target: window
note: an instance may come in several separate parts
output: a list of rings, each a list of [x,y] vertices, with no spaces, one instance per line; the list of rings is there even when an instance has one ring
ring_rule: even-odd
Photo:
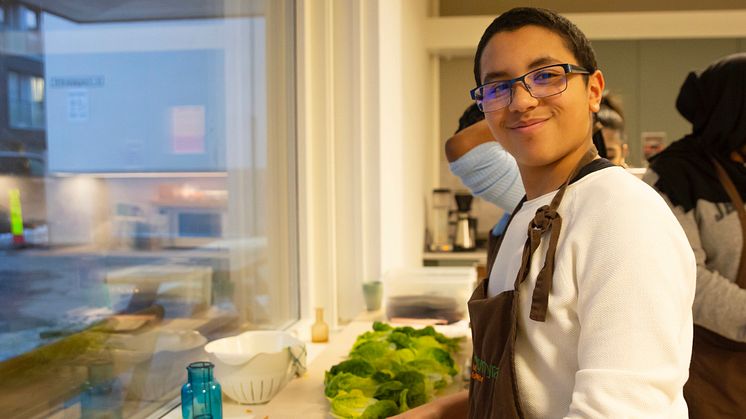
[[[38,29],[38,12],[22,6],[18,9],[20,10],[21,18],[23,23],[22,28],[30,31]]]
[[[8,84],[8,94],[7,98],[10,127],[18,129],[44,129],[45,123],[44,104],[44,81],[43,77],[25,74],[9,71],[7,76]]]
[[[75,417],[100,413],[123,417],[151,415],[178,397],[188,363],[202,359],[202,346],[210,340],[252,329],[282,329],[299,318],[296,185],[294,3],[290,0],[178,3],[155,0],[119,9],[80,0],[43,3],[37,21],[44,49],[25,52],[44,64],[40,74],[6,69],[25,55],[0,55],[0,77],[7,81],[8,119],[0,118],[0,166],[4,155],[39,157],[43,176],[32,177],[19,170],[0,173],[0,374],[7,384],[0,393],[0,410],[14,417]]]

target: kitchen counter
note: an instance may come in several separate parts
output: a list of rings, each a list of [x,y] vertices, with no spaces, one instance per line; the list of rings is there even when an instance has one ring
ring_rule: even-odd
[[[266,419],[313,419],[332,418],[329,414],[329,403],[324,394],[324,374],[329,368],[345,359],[357,336],[371,329],[372,321],[367,321],[352,322],[330,337],[330,342],[326,344],[307,344],[309,355],[307,372],[301,377],[294,379],[268,403],[264,405],[241,405],[223,396],[223,418]],[[468,336],[468,329],[465,323],[446,326],[437,326],[438,330],[450,336]],[[445,390],[441,395],[449,394],[458,391],[464,387],[464,381],[460,380],[461,376],[457,375],[454,379],[454,384]],[[169,419],[181,419],[180,406],[167,414],[164,418]],[[462,354],[459,358],[459,364],[463,366],[463,359],[466,355],[464,350],[469,346],[468,342],[464,342]]]
[[[426,252],[422,255],[425,262],[432,261],[438,262],[443,261],[461,262],[470,263],[474,266],[481,265],[485,265],[487,260],[487,253],[486,249],[476,249],[478,250],[467,252]]]

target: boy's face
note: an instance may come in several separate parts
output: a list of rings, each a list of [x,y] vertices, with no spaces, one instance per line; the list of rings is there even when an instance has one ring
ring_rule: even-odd
[[[521,166],[537,167],[544,166],[584,153],[591,141],[591,112],[598,111],[604,84],[602,73],[596,71],[585,84],[582,74],[568,74],[567,90],[559,94],[539,99],[533,98],[520,82],[515,84],[511,104],[504,108],[484,115],[494,136],[508,152],[512,154]],[[554,32],[539,26],[526,26],[514,31],[496,33],[484,49],[480,63],[482,83],[519,77],[530,71],[546,65],[566,63],[580,65],[574,55],[565,45],[562,38]]]

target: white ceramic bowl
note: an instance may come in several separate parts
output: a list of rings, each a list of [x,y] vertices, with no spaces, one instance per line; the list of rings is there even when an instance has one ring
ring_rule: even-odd
[[[214,373],[224,392],[232,399],[243,404],[260,404],[269,402],[288,382],[294,376],[304,374],[306,366],[306,353],[305,344],[288,333],[277,331],[249,331],[236,336],[220,339],[206,344],[205,349],[215,366]]]

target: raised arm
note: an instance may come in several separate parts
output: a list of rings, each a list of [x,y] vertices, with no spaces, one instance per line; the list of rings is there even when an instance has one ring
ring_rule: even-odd
[[[513,211],[516,206],[525,193],[516,161],[510,154],[505,151],[493,137],[484,119],[472,125],[457,133],[446,142],[446,155],[450,163],[450,170],[455,175],[476,195],[508,212]]]
[[[482,144],[495,141],[485,120],[482,120],[458,132],[446,141],[445,152],[449,163],[454,162],[474,148]]]

